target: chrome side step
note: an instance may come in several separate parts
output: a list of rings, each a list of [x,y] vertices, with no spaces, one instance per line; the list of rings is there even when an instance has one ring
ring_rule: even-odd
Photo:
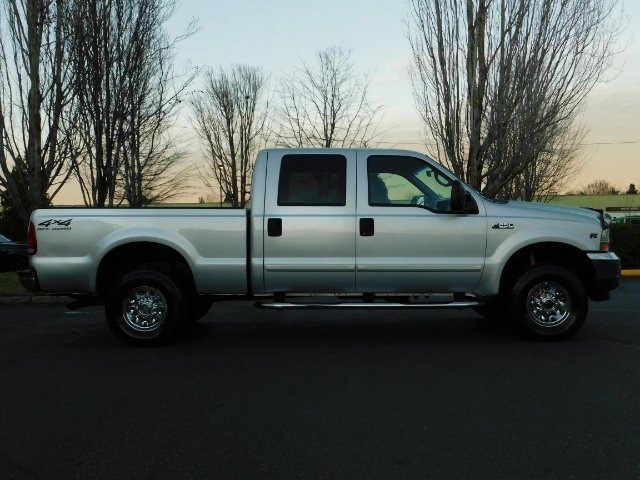
[[[256,308],[281,310],[304,309],[364,309],[368,310],[379,309],[463,309],[476,307],[482,305],[484,302],[474,301],[458,301],[439,303],[420,302],[410,303],[384,302],[345,302],[333,303],[311,302],[303,303],[262,301],[255,304]]]

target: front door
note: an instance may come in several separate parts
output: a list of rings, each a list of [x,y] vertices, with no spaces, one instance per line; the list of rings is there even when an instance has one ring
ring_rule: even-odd
[[[356,287],[359,292],[420,293],[473,292],[483,271],[486,246],[486,217],[482,204],[477,214],[457,214],[451,212],[450,202],[453,179],[436,164],[415,156],[403,155],[381,155],[358,151],[358,193],[357,218],[359,230],[356,236]]]

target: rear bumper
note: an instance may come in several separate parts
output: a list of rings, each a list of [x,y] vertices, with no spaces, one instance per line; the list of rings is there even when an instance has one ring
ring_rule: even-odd
[[[41,291],[38,279],[36,270],[33,268],[25,270],[21,270],[17,272],[20,282],[25,289],[31,292],[37,293]]]
[[[593,301],[609,300],[609,292],[617,288],[620,282],[621,274],[621,263],[619,257],[612,252],[595,252],[587,254],[593,266],[595,273],[595,277],[589,289],[589,296]]]

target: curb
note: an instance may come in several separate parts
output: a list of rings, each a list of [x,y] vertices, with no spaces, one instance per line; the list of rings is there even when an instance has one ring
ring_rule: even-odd
[[[623,275],[621,276],[640,276],[640,269],[630,269],[628,270],[622,270],[621,274]]]

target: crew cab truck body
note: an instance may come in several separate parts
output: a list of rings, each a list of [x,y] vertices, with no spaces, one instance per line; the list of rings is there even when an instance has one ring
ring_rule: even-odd
[[[60,208],[40,209],[33,212],[29,231],[30,269],[19,273],[22,283],[28,290],[71,295],[82,301],[105,302],[108,324],[118,337],[131,344],[156,344],[171,338],[180,327],[205,315],[213,301],[231,298],[255,300],[262,308],[474,308],[485,316],[509,316],[524,333],[534,338],[563,339],[575,334],[586,318],[589,300],[607,300],[620,279],[620,260],[609,249],[609,221],[602,212],[544,204],[494,201],[484,198],[430,158],[412,151],[369,149],[268,149],[260,152],[255,163],[251,194],[251,210],[207,208],[158,208],[130,209]]]

